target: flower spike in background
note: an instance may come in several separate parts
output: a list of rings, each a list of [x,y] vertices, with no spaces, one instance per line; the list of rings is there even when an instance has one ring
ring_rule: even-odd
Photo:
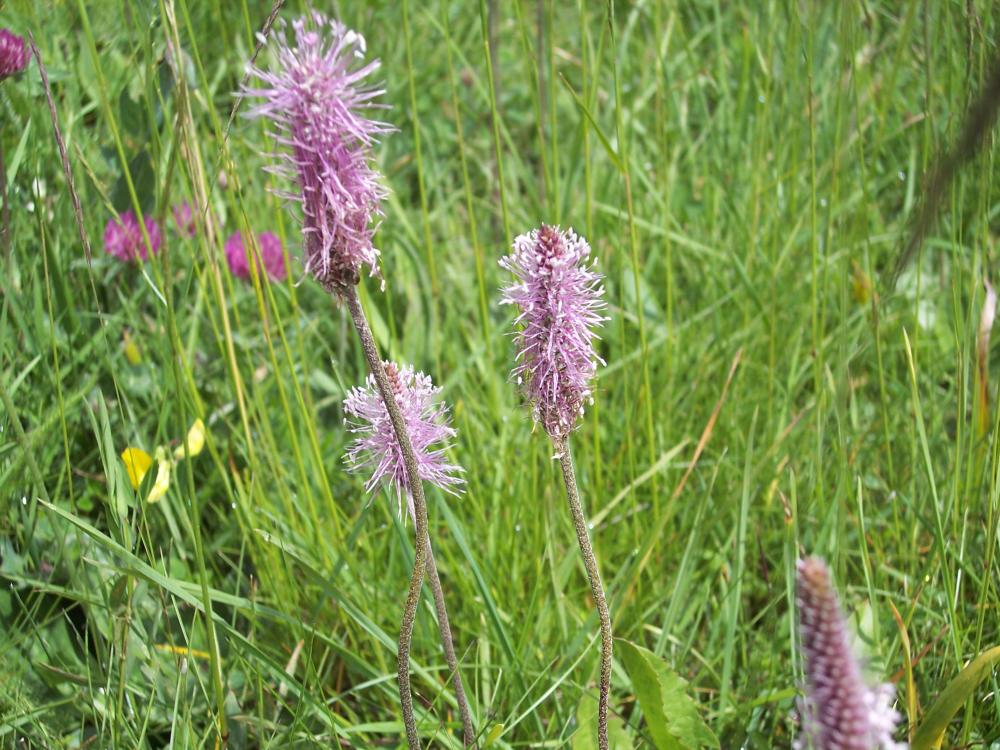
[[[870,687],[863,677],[861,666],[852,650],[848,630],[828,568],[822,559],[811,557],[797,562],[797,601],[801,647],[805,662],[807,690],[803,714],[803,736],[794,747],[802,750],[905,750],[907,744],[893,741],[892,735],[900,716],[892,707],[894,692],[892,684]]]
[[[259,100],[249,111],[248,116],[268,118],[276,127],[275,139],[283,149],[281,166],[272,169],[295,182],[298,190],[281,194],[302,206],[305,269],[334,292],[357,283],[363,265],[371,275],[378,275],[378,252],[373,245],[373,236],[386,192],[373,165],[371,150],[378,136],[391,130],[387,124],[366,118],[364,111],[381,106],[373,102],[383,91],[364,82],[380,66],[377,60],[364,62],[365,39],[338,22],[315,12],[294,21],[292,40],[281,26],[273,36],[276,64],[272,70],[251,69],[250,74],[258,79],[261,85],[244,87],[242,97]]]

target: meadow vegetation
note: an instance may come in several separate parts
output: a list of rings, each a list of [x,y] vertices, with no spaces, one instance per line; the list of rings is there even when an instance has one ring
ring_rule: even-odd
[[[598,624],[552,446],[511,382],[513,309],[499,302],[511,275],[497,264],[516,236],[543,223],[571,227],[590,242],[607,290],[594,401],[572,438],[577,474],[617,638],[649,649],[677,676],[722,748],[789,748],[800,728],[793,714],[803,675],[795,625],[795,560],[814,553],[827,559],[873,675],[897,684],[898,708],[912,729],[946,684],[975,656],[1000,643],[1000,457],[997,359],[980,324],[994,267],[1000,192],[991,140],[958,170],[924,243],[894,273],[935,161],[950,147],[997,54],[998,9],[993,2],[669,2],[341,2],[320,8],[364,35],[391,107],[377,114],[396,129],[375,150],[389,193],[376,237],[385,284],[364,277],[359,292],[383,354],[434,376],[458,429],[447,458],[466,470],[458,497],[428,486],[429,525],[481,747],[596,747]],[[395,661],[398,625],[413,557],[413,524],[399,516],[395,492],[366,495],[365,476],[347,472],[343,399],[368,373],[349,317],[301,267],[299,213],[270,191],[289,186],[263,170],[275,145],[266,124],[232,113],[271,4],[189,0],[53,3],[0,3],[0,25],[34,37],[46,69],[91,252],[83,245],[38,66],[0,82],[0,134],[11,217],[0,289],[0,747],[220,747],[220,731],[234,748],[393,747],[403,744]],[[458,715],[426,587],[414,630],[412,680],[421,738],[428,747],[461,748]],[[1000,681],[990,671],[950,724],[943,747],[1000,747]],[[640,653],[625,643],[612,672],[613,747],[655,747],[627,660]],[[158,219],[163,247],[143,262],[124,262],[103,249],[106,222],[128,210]],[[225,242],[234,232],[273,233],[287,252],[288,276],[229,272]],[[155,460],[136,491],[120,454],[136,447]],[[209,204],[192,234],[175,225],[173,208]],[[169,484],[151,504],[160,456],[169,464]],[[200,418],[205,430],[200,453],[185,436]],[[311,6],[288,1],[277,17],[292,19]]]

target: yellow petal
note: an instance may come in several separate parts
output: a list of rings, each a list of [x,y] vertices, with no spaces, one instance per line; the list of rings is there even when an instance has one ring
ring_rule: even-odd
[[[157,474],[154,484],[147,497],[147,502],[152,503],[158,502],[166,493],[169,487],[171,463],[165,458],[159,458]]]
[[[140,448],[128,447],[121,454],[121,458],[125,464],[129,479],[133,489],[138,489],[145,475],[148,471],[152,464],[152,460],[151,456]]]
[[[138,365],[142,360],[140,349],[131,336],[127,329],[123,335],[123,347],[125,356],[128,362],[132,365]]]
[[[174,458],[178,460],[182,459],[186,456],[191,457],[198,455],[203,450],[205,439],[205,425],[199,417],[192,425],[187,434],[186,441],[186,455],[184,445],[178,446],[174,452]]]

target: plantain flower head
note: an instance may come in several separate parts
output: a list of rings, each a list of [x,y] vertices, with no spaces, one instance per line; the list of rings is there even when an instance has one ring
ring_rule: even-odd
[[[372,148],[379,136],[392,129],[387,124],[365,117],[368,110],[385,106],[375,101],[384,91],[364,81],[380,67],[377,60],[365,62],[365,38],[315,11],[292,22],[292,37],[280,25],[274,36],[274,65],[268,70],[253,68],[249,71],[259,84],[242,88],[241,96],[258,101],[247,114],[272,121],[276,140],[282,149],[277,166],[268,169],[294,181],[298,189],[278,194],[299,203],[303,211],[304,268],[333,292],[357,282],[363,265],[377,277],[378,250],[373,246],[373,233],[382,214],[381,204],[386,192],[373,165]]]
[[[28,53],[24,39],[5,28],[0,28],[0,81],[21,72],[27,67],[28,59]]]
[[[800,637],[807,681],[807,691],[803,714],[803,736],[794,746],[802,750],[905,750],[907,744],[894,742],[892,736],[900,716],[892,707],[894,692],[892,684],[870,687],[863,677],[861,667],[852,650],[848,629],[826,564],[820,558],[810,557],[797,563],[797,599]]]
[[[565,438],[574,428],[592,394],[592,382],[598,363],[605,364],[594,350],[595,330],[605,319],[600,312],[604,309],[602,277],[587,260],[591,250],[588,243],[572,231],[544,225],[515,239],[512,253],[500,260],[500,265],[514,274],[518,280],[503,290],[502,303],[517,305],[516,365],[512,373],[532,407],[534,417],[554,439]]]
[[[457,433],[450,425],[448,405],[438,399],[441,389],[434,386],[429,376],[415,371],[412,366],[399,367],[390,361],[385,366],[388,379],[408,431],[417,462],[418,475],[422,481],[430,482],[445,491],[456,494],[464,481],[460,475],[464,469],[448,462],[445,453],[449,442]],[[395,489],[400,513],[402,513],[402,498],[405,493],[410,515],[414,514],[413,502],[402,451],[374,377],[369,375],[364,386],[352,388],[344,401],[348,430],[358,437],[348,448],[345,458],[351,471],[372,471],[365,489],[370,492],[382,485]]]

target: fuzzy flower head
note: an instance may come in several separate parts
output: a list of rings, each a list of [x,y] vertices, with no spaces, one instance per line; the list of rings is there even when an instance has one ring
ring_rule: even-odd
[[[385,366],[389,382],[407,428],[416,457],[419,478],[455,495],[464,481],[459,475],[464,469],[448,462],[445,453],[448,441],[458,433],[450,426],[447,405],[438,400],[441,389],[433,385],[430,377],[414,370],[412,366],[399,367],[390,361]],[[373,376],[369,375],[364,386],[352,388],[344,401],[348,430],[358,436],[348,449],[345,457],[351,471],[369,470],[373,473],[365,486],[369,493],[381,485],[394,486],[402,514],[402,498],[405,492],[410,515],[415,513],[402,452],[385,405]]]
[[[591,385],[598,363],[605,364],[594,350],[595,330],[606,319],[600,314],[604,308],[602,278],[587,261],[590,251],[589,244],[570,229],[564,232],[555,227],[544,226],[515,238],[512,253],[500,260],[500,265],[514,274],[518,280],[503,290],[503,303],[519,307],[516,365],[512,373],[533,408],[534,419],[554,438],[563,439],[573,430],[591,396]]]
[[[901,716],[892,708],[894,689],[890,683],[871,688],[862,675],[862,668],[852,650],[848,630],[827,566],[821,559],[812,557],[797,562],[797,601],[801,647],[804,656],[807,688],[803,714],[803,736],[794,746],[799,749],[830,750],[905,750],[907,744],[894,742],[892,735]]]
[[[379,135],[392,129],[386,124],[365,118],[366,110],[385,106],[374,102],[384,91],[363,82],[380,67],[377,60],[365,62],[365,38],[317,12],[292,23],[293,40],[280,25],[274,35],[274,66],[269,70],[252,68],[249,73],[259,81],[258,87],[244,87],[242,97],[258,100],[248,116],[268,118],[275,126],[275,139],[284,150],[274,171],[295,181],[298,190],[280,194],[301,204],[303,213],[304,263],[306,270],[332,291],[357,283],[362,265],[368,267],[370,275],[378,275],[378,253],[372,242],[386,192],[372,163],[372,147]]]
[[[196,225],[191,205],[186,201],[174,206],[172,213],[176,228],[181,235],[189,237],[194,237],[196,233]]]
[[[107,222],[104,233],[104,249],[110,254],[124,261],[129,261],[137,259],[147,260],[147,247],[138,221],[133,211],[129,210],[120,215],[120,220],[112,218]],[[162,234],[158,223],[151,217],[145,217],[144,221],[153,254],[157,254],[162,244]]]
[[[28,59],[28,53],[24,39],[5,28],[0,28],[0,81],[21,72],[27,67]]]
[[[264,269],[273,280],[279,281],[284,280],[287,275],[284,256],[280,239],[274,234],[270,232],[262,232],[257,235],[257,244]],[[237,231],[226,240],[224,250],[230,270],[237,278],[248,279],[250,275],[251,250],[245,246],[241,233]]]

